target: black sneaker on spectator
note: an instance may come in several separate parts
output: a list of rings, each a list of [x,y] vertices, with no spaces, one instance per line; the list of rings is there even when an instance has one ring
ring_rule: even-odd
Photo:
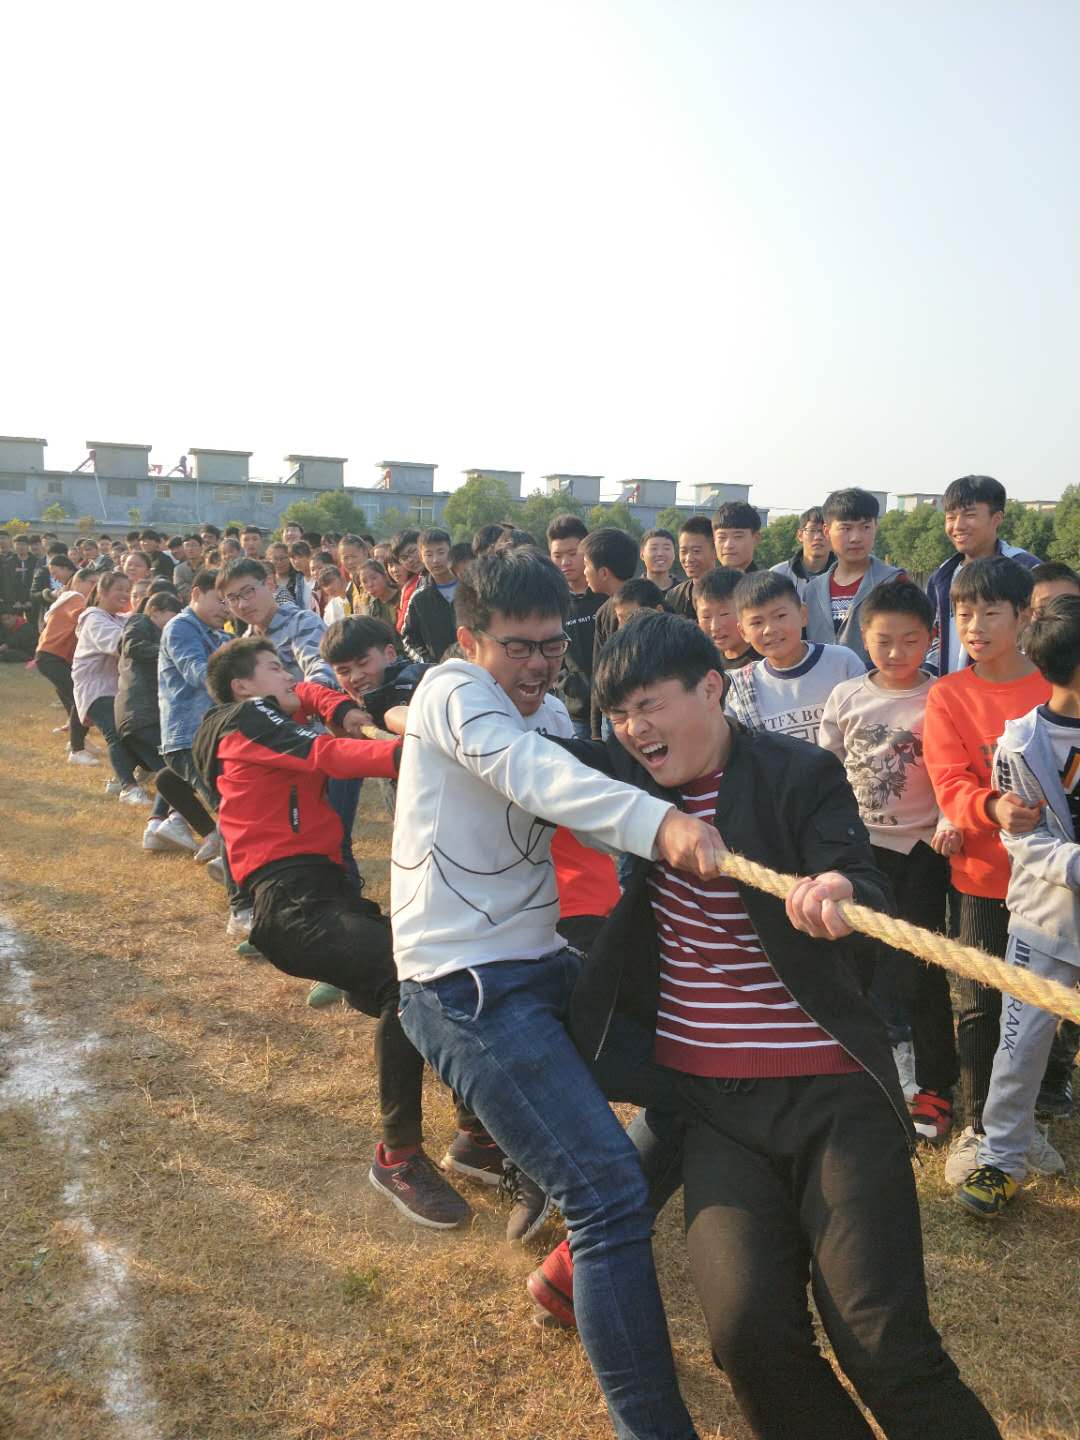
[[[1071,1082],[1067,1077],[1056,1083],[1045,1078],[1036,1099],[1035,1112],[1038,1119],[1046,1119],[1067,1117],[1073,1112],[1073,1094]]]
[[[408,1159],[395,1164],[384,1164],[384,1151],[381,1143],[377,1146],[369,1175],[371,1185],[393,1203],[398,1210],[414,1223],[430,1228],[445,1229],[455,1228],[471,1218],[471,1207],[443,1178],[428,1156],[420,1149]]]
[[[492,1186],[498,1185],[502,1179],[505,1156],[497,1144],[485,1133],[459,1130],[441,1161],[441,1168]]]
[[[518,1167],[507,1158],[503,1163],[503,1174],[499,1183],[499,1194],[511,1201],[511,1209],[506,1228],[506,1238],[511,1243],[524,1243],[532,1239],[544,1223],[551,1209],[551,1199]]]

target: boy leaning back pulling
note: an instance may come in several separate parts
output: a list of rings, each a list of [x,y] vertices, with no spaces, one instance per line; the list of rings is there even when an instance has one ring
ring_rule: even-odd
[[[594,837],[609,848],[666,860],[703,877],[714,873],[719,852],[714,831],[662,800],[594,773],[551,746],[542,731],[568,737],[573,733],[565,707],[549,695],[569,643],[563,628],[570,604],[566,583],[550,561],[524,549],[483,554],[463,575],[455,598],[459,641],[467,660],[448,659],[425,678],[409,705],[393,838],[391,890],[403,1028],[420,1051],[469,1107],[499,1146],[558,1204],[570,1228],[579,1275],[578,1326],[618,1436],[625,1440],[689,1440],[696,1432],[680,1396],[651,1253],[652,1216],[637,1154],[567,1033],[564,1016],[582,961],[557,935],[558,899],[550,852],[551,825],[560,824]]]

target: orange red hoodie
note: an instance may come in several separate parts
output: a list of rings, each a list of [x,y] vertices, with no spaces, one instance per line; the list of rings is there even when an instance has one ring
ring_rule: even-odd
[[[950,858],[952,884],[962,893],[1005,900],[1011,868],[996,825],[986,809],[989,801],[999,795],[990,782],[994,751],[1007,723],[1050,699],[1051,687],[1037,671],[1021,679],[1004,683],[986,682],[970,667],[940,678],[928,691],[923,735],[924,761],[942,814],[963,833],[963,850]]]

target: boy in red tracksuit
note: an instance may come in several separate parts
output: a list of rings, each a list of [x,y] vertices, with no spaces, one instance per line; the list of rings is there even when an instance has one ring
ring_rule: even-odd
[[[255,897],[251,942],[278,970],[339,986],[355,1008],[378,1019],[374,1040],[383,1132],[368,1176],[373,1186],[414,1222],[434,1228],[452,1228],[470,1217],[470,1208],[442,1177],[422,1150],[421,1096],[423,1060],[405,1036],[398,1018],[398,990],[389,923],[342,866],[342,823],[324,794],[328,778],[396,777],[401,743],[353,738],[367,717],[353,699],[323,685],[294,681],[269,640],[247,636],[224,645],[208,661],[207,686],[218,704],[204,716],[192,746],[195,763],[216,801],[219,825],[233,877]],[[311,717],[335,727],[341,738],[305,726]]]

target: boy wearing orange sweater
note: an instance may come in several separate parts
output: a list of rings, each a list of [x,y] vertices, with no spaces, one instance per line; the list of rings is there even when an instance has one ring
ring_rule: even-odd
[[[994,751],[1007,723],[1049,700],[1051,688],[1019,648],[1019,635],[1030,618],[1031,574],[1014,560],[990,557],[958,568],[950,590],[953,624],[972,663],[940,679],[927,694],[923,756],[942,814],[963,834],[963,848],[950,858],[954,925],[962,941],[1004,958],[1008,935],[1008,914],[1005,903],[1011,867],[998,833],[1027,834],[1039,823],[1039,809],[1011,793],[1001,794],[993,788],[991,769]],[[949,1184],[960,1185],[974,1169],[982,1131],[982,1115],[999,1035],[1001,997],[998,991],[972,980],[959,980],[958,1053],[968,1123],[952,1145],[944,1174]]]

